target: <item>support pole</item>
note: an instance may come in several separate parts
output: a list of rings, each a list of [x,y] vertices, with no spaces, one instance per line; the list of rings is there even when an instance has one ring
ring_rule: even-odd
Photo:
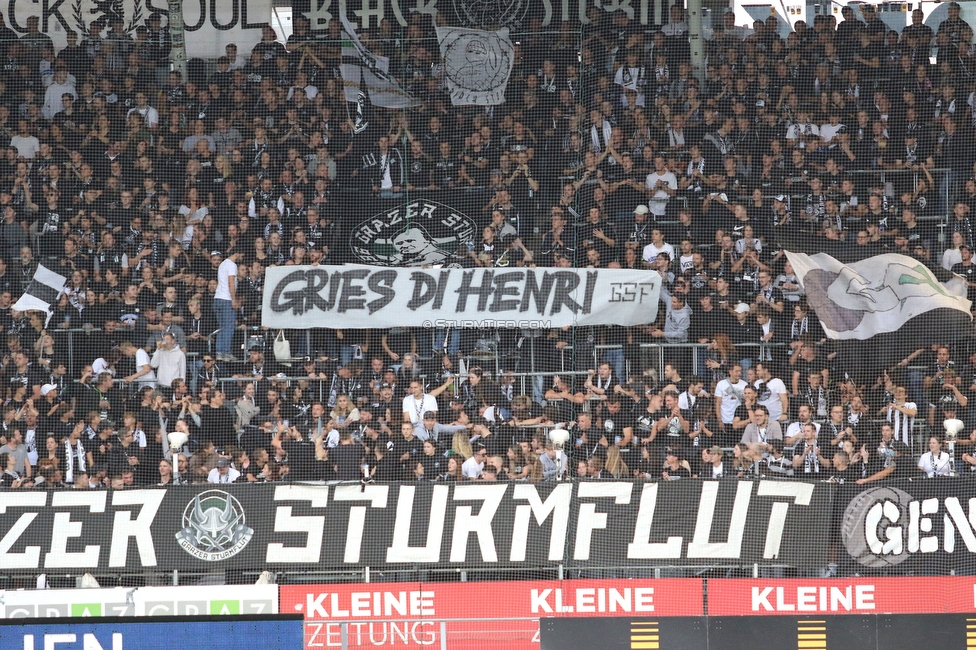
[[[688,20],[691,62],[693,75],[703,84],[705,79],[704,68],[704,42],[702,30],[702,4],[701,0],[688,0]]]
[[[185,39],[184,22],[182,10],[182,0],[168,0],[168,28],[170,33],[171,45],[170,58],[172,62],[172,70],[179,73],[183,83],[187,82],[187,60]]]

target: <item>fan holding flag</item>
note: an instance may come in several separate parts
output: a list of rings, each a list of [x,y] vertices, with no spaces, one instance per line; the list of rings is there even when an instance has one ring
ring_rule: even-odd
[[[42,265],[38,265],[31,281],[20,298],[11,306],[12,310],[25,312],[30,311],[42,311],[46,314],[45,327],[52,316],[52,307],[58,303],[68,279]]]

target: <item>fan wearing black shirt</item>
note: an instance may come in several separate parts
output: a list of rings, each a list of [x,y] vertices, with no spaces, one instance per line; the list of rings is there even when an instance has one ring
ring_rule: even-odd
[[[234,424],[234,417],[230,410],[224,407],[225,393],[219,390],[213,392],[209,400],[209,404],[201,410],[203,438],[207,441],[212,441],[218,446],[223,447],[237,442],[237,436]]]
[[[398,459],[399,465],[399,478],[403,479],[407,479],[411,476],[417,462],[423,453],[423,444],[421,440],[414,435],[414,428],[412,423],[408,421],[401,424],[401,437],[392,441],[393,445],[391,453],[395,459]]]
[[[342,481],[354,481],[363,477],[361,467],[365,459],[366,454],[364,446],[354,440],[350,431],[346,429],[340,432],[338,445],[328,450],[328,464],[334,474],[334,479]],[[321,445],[316,445],[316,453],[319,457],[323,450]],[[326,476],[330,472],[326,471]]]
[[[854,483],[861,478],[861,474],[859,470],[850,464],[850,455],[845,451],[840,450],[835,452],[831,461],[831,465],[830,476],[828,482],[841,484],[850,483]]]
[[[619,378],[615,378],[612,373],[610,363],[604,361],[599,364],[596,371],[589,370],[589,374],[584,384],[585,395],[587,399],[601,400],[614,393],[614,387],[619,384]]]
[[[305,440],[295,425],[287,427],[280,421],[275,429],[274,435],[271,441],[271,446],[285,454],[289,468],[288,476],[295,481],[324,480],[328,474],[325,470],[325,464],[320,469],[317,465],[321,458],[322,437]],[[323,437],[328,435],[324,432]]]

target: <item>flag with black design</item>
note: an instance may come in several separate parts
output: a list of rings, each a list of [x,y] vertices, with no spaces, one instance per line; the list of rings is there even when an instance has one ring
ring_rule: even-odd
[[[29,311],[33,310],[46,312],[50,318],[53,305],[56,305],[67,282],[67,278],[39,264],[33,276],[32,280],[22,295],[12,307],[13,310],[22,311]]]
[[[361,87],[357,95],[357,103],[354,121],[353,134],[358,135],[364,132],[369,126],[369,113],[368,115],[369,104],[364,90]]]
[[[884,369],[891,368],[934,339],[953,348],[962,359],[976,351],[976,335],[965,285],[959,277],[925,260],[897,253],[884,253],[862,256],[852,247],[831,246],[830,240],[818,242],[829,254],[798,245],[798,239],[794,238],[786,254],[804,291],[806,299],[830,340],[827,348],[834,356],[833,365],[848,368],[850,377],[860,384],[873,382]]]
[[[389,72],[389,58],[372,53],[362,44],[348,19],[342,15],[342,58],[340,69],[343,80],[345,98],[347,102],[360,102],[360,91],[365,90],[371,103],[376,106],[395,109],[409,108],[420,105],[420,101],[412,97]]]

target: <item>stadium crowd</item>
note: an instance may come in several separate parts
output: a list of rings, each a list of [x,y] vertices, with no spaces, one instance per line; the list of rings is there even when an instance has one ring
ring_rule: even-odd
[[[564,477],[665,479],[765,475],[869,483],[890,478],[950,473],[941,422],[958,416],[970,428],[976,357],[944,346],[937,334],[873,381],[856,383],[824,332],[778,242],[778,232],[801,232],[825,248],[861,257],[898,251],[961,273],[976,294],[972,210],[976,206],[973,32],[954,2],[934,32],[917,12],[901,34],[888,30],[867,4],[861,21],[845,6],[841,22],[826,14],[782,37],[776,16],[745,29],[730,14],[714,22],[703,83],[692,77],[686,22],[677,6],[661,30],[646,30],[622,12],[592,11],[589,25],[544,31],[535,17],[520,36],[504,105],[452,107],[430,17],[416,12],[403,32],[384,22],[360,35],[371,51],[391,56],[392,72],[423,105],[405,112],[373,108],[356,120],[343,95],[339,22],[317,35],[300,16],[284,44],[270,27],[250,53],[232,47],[211,65],[191,65],[188,82],[169,70],[169,36],[156,12],[130,35],[120,20],[96,21],[61,50],[29,19],[25,36],[0,28],[0,130],[10,143],[0,161],[0,327],[3,333],[0,486],[80,488],[292,480],[541,480]],[[347,243],[349,202],[461,191],[479,234],[454,252],[449,263],[464,267],[547,266],[642,269],[665,279],[659,319],[641,327],[604,326],[543,331],[419,330],[284,332],[297,358],[276,360],[270,332],[260,328],[264,271],[272,266],[355,262]],[[40,263],[69,280],[48,322],[43,312],[12,310]],[[164,440],[178,430],[190,440],[174,466]],[[570,431],[563,450],[546,438],[553,427]],[[976,456],[965,453],[954,471],[976,470]],[[536,371],[524,385],[514,375]]]

